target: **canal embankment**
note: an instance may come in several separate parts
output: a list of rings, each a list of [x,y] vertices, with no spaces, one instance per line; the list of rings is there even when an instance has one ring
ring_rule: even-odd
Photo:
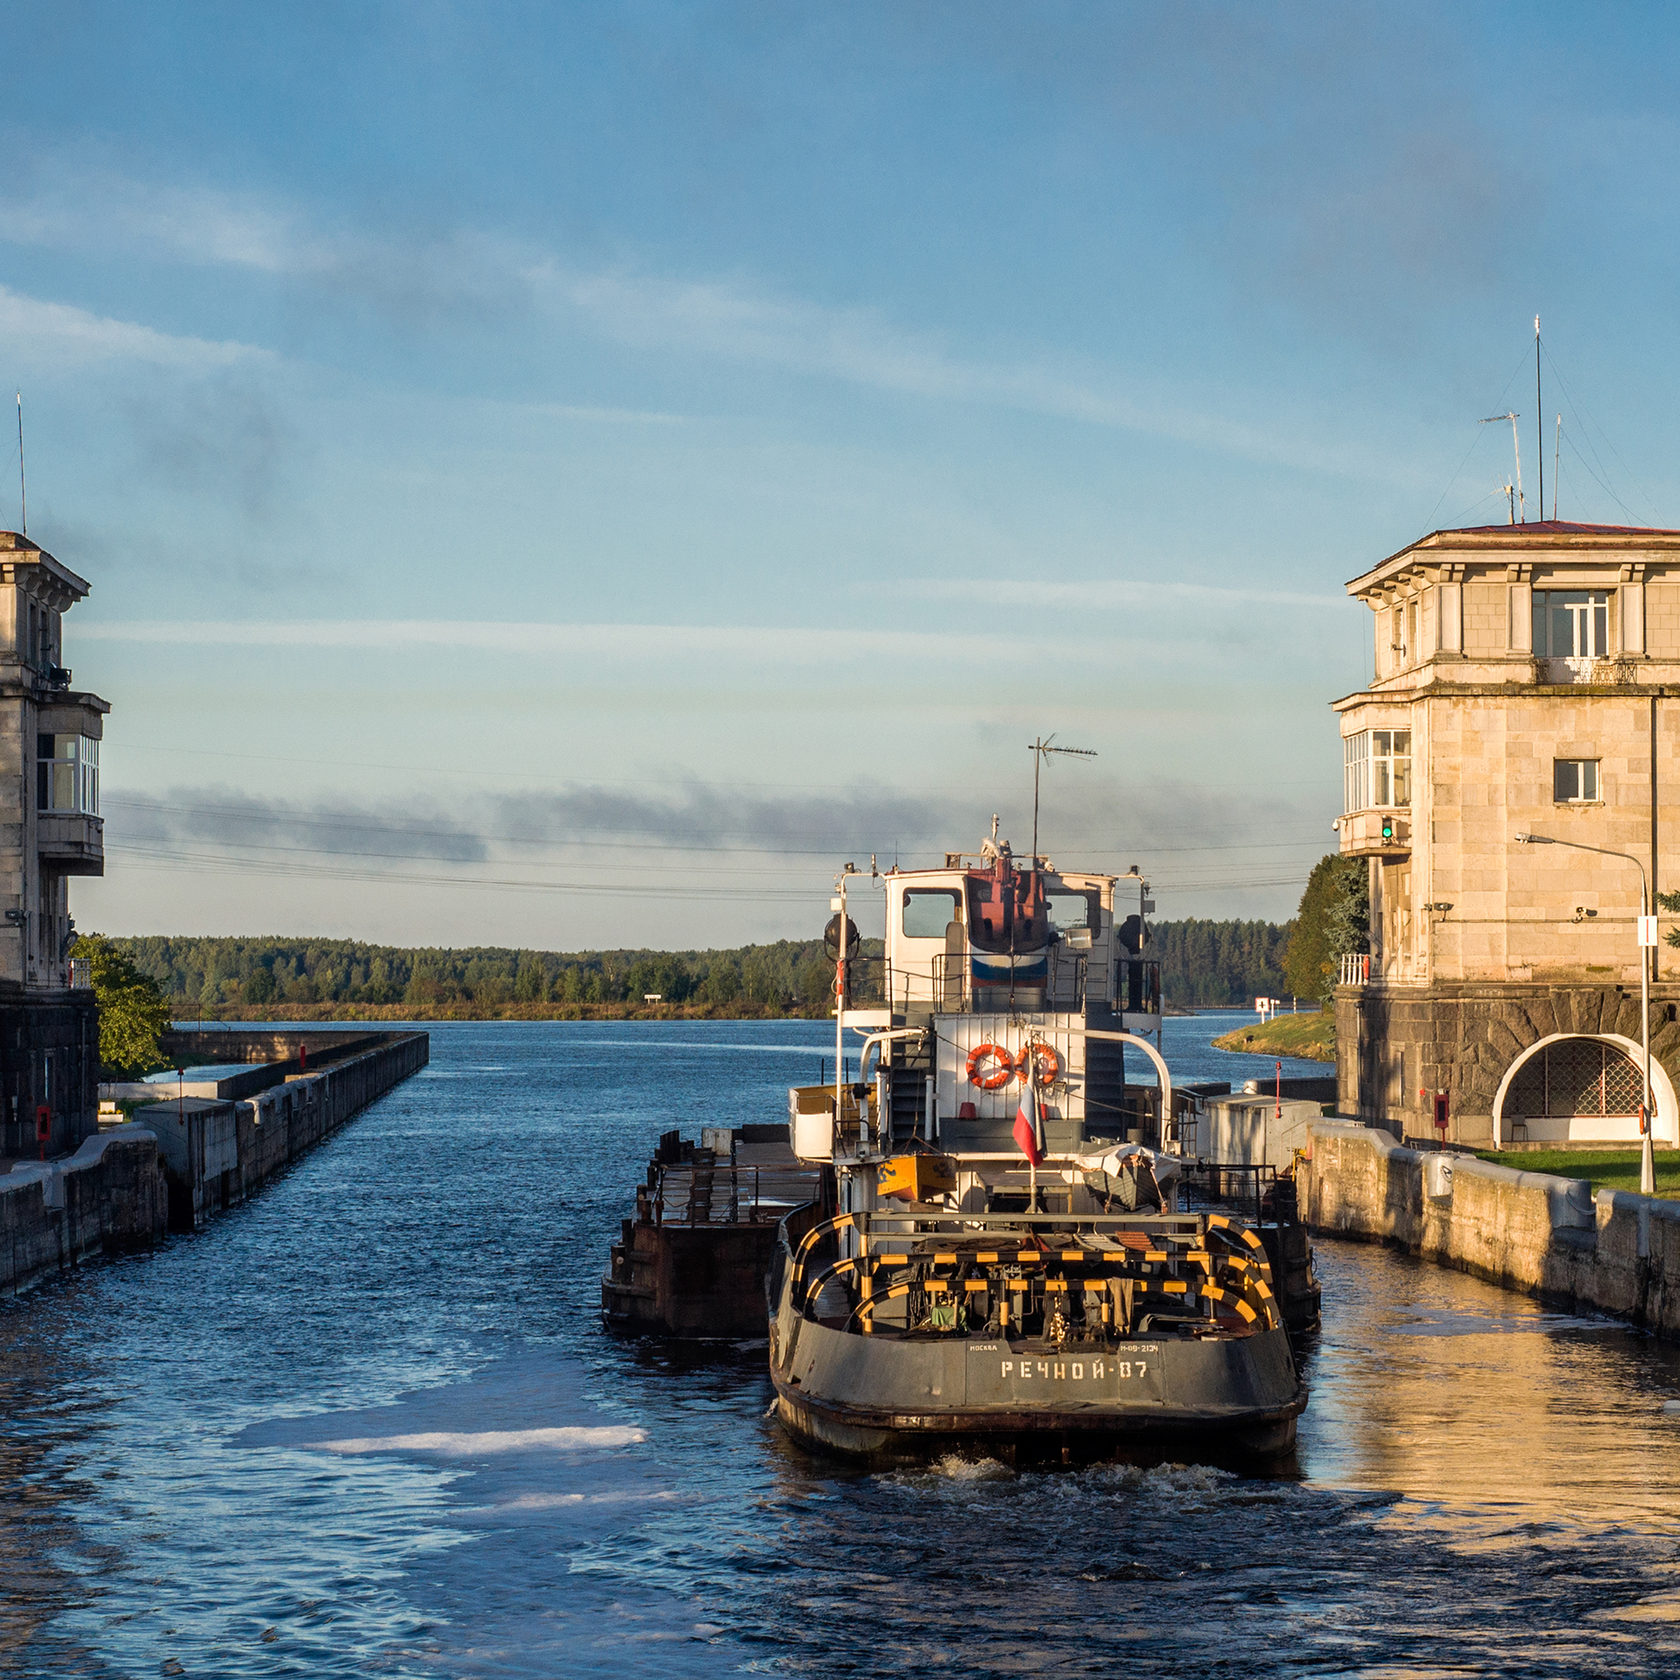
[[[0,1293],[11,1293],[90,1257],[149,1248],[170,1231],[195,1231],[217,1213],[242,1201],[428,1062],[430,1041],[424,1032],[337,1033],[264,1030],[172,1032],[163,1048],[182,1065],[250,1063],[215,1079],[105,1087],[117,1116],[66,1159],[18,1164],[0,1179]]]
[[[1385,1244],[1556,1305],[1610,1314],[1680,1340],[1680,1202],[1605,1188],[1595,1193],[1585,1180],[1514,1169],[1465,1154],[1405,1147],[1384,1131],[1351,1121],[1323,1120],[1308,1125],[1308,1147],[1296,1174],[1301,1215],[1313,1231]]]

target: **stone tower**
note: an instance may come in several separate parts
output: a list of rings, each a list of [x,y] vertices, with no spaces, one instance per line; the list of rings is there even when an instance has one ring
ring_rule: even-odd
[[[1640,962],[1650,962],[1655,1141],[1679,1143],[1680,951],[1641,951],[1636,939],[1643,867],[1652,893],[1680,888],[1680,531],[1543,522],[1431,533],[1347,585],[1372,613],[1375,673],[1367,689],[1338,701],[1345,779],[1340,851],[1369,861],[1371,955],[1345,960],[1336,999],[1341,1107],[1402,1134],[1478,1143],[1634,1142],[1640,1093]],[[1517,834],[1537,834],[1560,844],[1519,844]]]
[[[93,994],[68,957],[74,935],[68,900],[68,877],[103,874],[103,825],[99,813],[99,745],[108,704],[94,694],[74,690],[64,660],[63,615],[89,591],[87,583],[22,534],[0,530],[0,917],[0,1155],[10,1157],[70,1149],[97,1127],[98,1030]]]

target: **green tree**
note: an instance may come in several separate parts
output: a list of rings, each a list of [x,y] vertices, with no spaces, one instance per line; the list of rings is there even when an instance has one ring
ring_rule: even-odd
[[[101,934],[79,936],[71,955],[89,960],[98,1011],[101,1061],[107,1073],[115,1079],[134,1079],[169,1065],[160,1048],[161,1038],[170,1025],[170,1013],[158,984]]]
[[[1369,914],[1367,865],[1363,859],[1328,854],[1314,867],[1304,891],[1284,957],[1284,975],[1294,993],[1328,1002],[1337,980],[1341,956],[1368,948]]]

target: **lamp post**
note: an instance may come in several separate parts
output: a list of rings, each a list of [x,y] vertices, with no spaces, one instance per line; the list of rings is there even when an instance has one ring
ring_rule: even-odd
[[[1639,869],[1641,882],[1639,958],[1641,985],[1641,1019],[1643,1070],[1643,1089],[1640,1120],[1641,1128],[1641,1194],[1655,1194],[1652,1131],[1652,1092],[1650,1066],[1649,1021],[1649,963],[1645,957],[1644,931],[1651,915],[1647,877],[1644,862],[1635,855],[1567,840],[1520,832],[1513,837],[1517,843],[1558,845],[1632,862]]]

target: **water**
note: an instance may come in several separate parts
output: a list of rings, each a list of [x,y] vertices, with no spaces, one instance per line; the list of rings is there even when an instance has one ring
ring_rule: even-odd
[[[819,1024],[444,1024],[433,1028],[433,1065],[210,1231],[144,1258],[93,1267],[0,1308],[0,1672],[23,1675],[365,1676],[952,1675],[1670,1675],[1680,1660],[1680,1359],[1629,1330],[1559,1313],[1370,1248],[1323,1245],[1326,1327],[1307,1364],[1313,1390],[1296,1465],[1268,1479],[1194,1466],[1027,1475],[953,1461],[912,1473],[856,1474],[799,1454],[768,1423],[762,1348],[699,1360],[604,1336],[595,1319],[605,1251],[660,1130],[770,1118],[833,1041]],[[1205,1044],[1226,1022],[1169,1021],[1168,1055],[1179,1078],[1269,1076],[1270,1059],[1225,1057]]]

